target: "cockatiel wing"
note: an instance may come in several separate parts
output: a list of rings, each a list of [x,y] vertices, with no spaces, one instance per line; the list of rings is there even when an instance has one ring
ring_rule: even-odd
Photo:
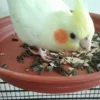
[[[60,27],[61,25],[60,20],[60,16],[64,13],[62,12],[66,12],[66,15],[70,15],[71,13],[66,4],[61,0],[8,0],[8,3],[12,20],[15,29],[17,34],[18,34],[19,38],[25,42],[31,45],[37,45],[35,46],[45,47],[49,48],[51,45],[54,46],[54,42],[52,37],[53,35],[53,31]],[[54,16],[57,12],[57,16],[58,17]],[[48,42],[47,44],[46,42],[46,38]]]

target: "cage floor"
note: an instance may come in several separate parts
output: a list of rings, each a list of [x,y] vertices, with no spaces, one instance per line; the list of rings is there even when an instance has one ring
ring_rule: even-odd
[[[33,92],[24,90],[13,86],[1,80],[0,81],[0,100],[100,100],[100,86],[98,86],[89,90],[81,91],[82,92],[69,93],[65,94],[67,93],[59,94],[55,94],[41,93]]]
[[[7,69],[4,69],[0,68],[0,77],[7,82],[11,84],[26,90],[36,91],[37,92],[54,93],[59,93],[74,92],[83,90],[88,89],[92,87],[96,86],[100,84],[100,73],[98,72],[91,74],[87,74],[86,72],[82,71],[78,71],[78,75],[77,76],[69,77],[65,77],[60,75],[55,72],[46,72],[41,76],[40,76],[36,73],[31,72],[31,71],[27,73],[25,70],[34,60],[34,58],[27,58],[25,59],[25,63],[23,64],[17,62],[16,58],[23,50],[23,49],[19,47],[22,42],[20,40],[17,42],[12,42],[12,38],[19,38],[15,35],[11,35],[15,33],[11,23],[11,21],[9,17],[7,17],[0,20],[0,52],[6,53],[5,54],[4,56],[0,56],[0,65],[4,64],[4,63],[8,65]],[[97,29],[98,31],[98,25],[96,25]],[[94,18],[93,16],[94,20],[95,20],[95,16]],[[98,18],[97,16],[96,20]],[[94,14],[92,15],[94,16]]]

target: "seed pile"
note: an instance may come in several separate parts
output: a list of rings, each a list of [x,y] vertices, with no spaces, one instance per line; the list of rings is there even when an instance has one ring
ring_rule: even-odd
[[[88,52],[82,51],[73,52],[71,56],[72,57],[67,58],[69,59],[69,62],[73,68],[84,70],[85,69],[88,73],[92,73],[98,71],[100,71],[100,33],[95,33],[95,34],[92,41],[92,46],[91,51]]]
[[[40,76],[41,75],[43,74],[45,70],[49,72],[54,71],[55,71],[64,76],[73,76],[77,75],[77,73],[76,69],[81,70],[85,70],[89,73],[93,73],[99,71],[100,71],[100,33],[95,33],[95,34],[92,41],[92,47],[91,51],[88,52],[82,51],[73,52],[72,55],[68,56],[64,54],[66,53],[60,51],[58,52],[51,51],[47,51],[47,54],[53,57],[53,60],[52,61],[48,63],[43,61],[40,56],[36,56],[31,53],[30,50],[30,49],[37,50],[37,48],[35,47],[29,46],[29,45],[24,43],[19,47],[23,47],[25,50],[21,55],[17,57],[17,61],[21,63],[24,63],[25,56],[26,57],[34,56],[35,58],[35,62],[33,62],[31,66],[30,65],[28,70],[27,68],[26,71],[26,72],[30,71],[29,69],[32,69],[34,73],[35,72],[38,71]],[[64,66],[68,64],[68,65],[72,66],[71,67],[65,68]]]

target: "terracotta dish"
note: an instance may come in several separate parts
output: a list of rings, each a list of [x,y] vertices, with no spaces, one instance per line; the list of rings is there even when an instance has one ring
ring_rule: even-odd
[[[0,68],[0,78],[9,83],[20,88],[31,91],[46,93],[64,93],[75,92],[84,90],[89,89],[96,86],[100,84],[100,72],[98,72],[91,74],[87,74],[86,72],[82,71],[78,71],[78,73],[77,75],[72,77],[68,77],[62,76],[53,71],[54,72],[46,72],[42,75],[41,76],[36,73],[31,72],[33,71],[27,72],[25,70],[34,60],[34,58],[27,58],[25,59],[25,63],[18,63],[16,59],[16,57],[20,55],[20,53],[24,50],[18,46],[22,43],[20,40],[17,42],[12,42],[12,38],[17,38],[17,36],[15,35],[11,35],[15,33],[9,16],[1,19],[0,19],[0,53],[4,53],[4,56],[0,56],[0,65],[5,64],[9,65],[8,66],[7,69]],[[95,14],[91,14],[92,17],[95,24],[96,32],[99,32],[100,30],[100,15]]]

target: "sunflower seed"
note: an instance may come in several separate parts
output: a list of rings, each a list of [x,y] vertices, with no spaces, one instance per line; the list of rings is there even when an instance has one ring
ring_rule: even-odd
[[[100,71],[100,63],[99,63],[96,68],[97,68],[98,71]]]
[[[87,66],[85,67],[88,73],[94,73],[94,70],[91,68],[93,67]]]
[[[60,64],[63,64],[65,60],[65,58],[62,58],[60,62]]]
[[[4,56],[6,54],[4,53],[0,53],[0,56]]]
[[[4,69],[5,69],[9,66],[6,64],[2,64],[0,67]]]
[[[12,41],[16,41],[14,42],[19,41],[18,39],[14,38],[12,38]]]
[[[44,73],[45,67],[42,65],[40,65],[39,71],[39,75],[42,75]]]
[[[53,66],[48,66],[47,69],[49,72],[53,71],[54,66],[53,68]]]
[[[28,68],[27,67],[25,71],[28,72],[31,70]]]

